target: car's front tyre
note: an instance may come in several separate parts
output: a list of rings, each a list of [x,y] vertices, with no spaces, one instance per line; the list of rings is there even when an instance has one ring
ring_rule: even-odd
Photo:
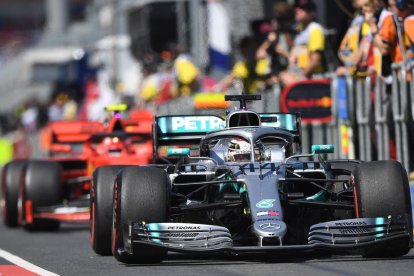
[[[397,257],[407,254],[410,249],[412,241],[412,215],[409,185],[407,174],[403,166],[398,161],[374,161],[361,164],[353,169],[351,176],[351,182],[354,186],[354,194],[357,217],[366,218],[397,216],[407,216],[407,228],[409,233],[409,237],[394,242],[385,248],[374,246],[363,251],[363,257]]]
[[[140,222],[150,223],[159,222],[166,222],[168,219],[170,195],[170,187],[167,173],[162,169],[151,167],[127,167],[119,173],[116,179],[114,189],[114,202],[112,240],[112,252],[114,256],[118,261],[126,263],[157,263],[162,261],[167,253],[167,250],[144,245],[132,245],[134,254],[132,255],[125,252],[125,247],[128,246],[128,226],[133,222],[139,223]]]
[[[90,239],[93,250],[100,255],[111,255],[111,239],[113,203],[113,189],[115,178],[119,171],[127,166],[121,165],[114,165],[112,166],[107,166],[99,167],[94,171],[91,189],[90,202]]]

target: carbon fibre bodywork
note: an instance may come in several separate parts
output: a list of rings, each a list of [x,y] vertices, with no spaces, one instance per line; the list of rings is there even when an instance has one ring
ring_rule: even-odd
[[[141,165],[150,163],[152,159],[152,148],[151,131],[153,117],[151,112],[136,110],[130,118],[124,119],[116,114],[106,123],[95,121],[60,121],[50,122],[41,132],[41,144],[45,157],[38,159],[29,159],[25,161],[19,181],[9,184],[19,187],[19,193],[27,191],[27,182],[31,182],[31,185],[36,185],[33,192],[42,200],[42,190],[45,186],[42,179],[27,178],[27,169],[32,163],[51,164],[56,164],[59,171],[59,176],[52,180],[58,191],[59,202],[48,203],[40,205],[31,198],[22,197],[12,203],[20,208],[19,225],[30,225],[36,220],[65,222],[86,223],[90,221],[90,211],[89,204],[93,169],[103,166],[120,164]],[[48,170],[40,167],[33,174],[48,174]]]
[[[332,250],[336,252],[356,252],[368,256],[374,256],[373,251],[382,252],[388,245],[395,249],[389,256],[405,255],[412,246],[412,217],[410,201],[405,202],[398,212],[386,209],[374,216],[365,216],[370,213],[362,208],[370,208],[360,187],[357,194],[353,168],[359,168],[363,162],[356,160],[327,160],[325,154],[332,151],[332,146],[316,146],[311,154],[303,154],[301,147],[300,116],[296,114],[259,114],[245,109],[244,96],[234,97],[242,102],[240,108],[228,113],[225,120],[219,117],[198,115],[156,117],[154,124],[154,157],[160,164],[152,165],[164,170],[168,176],[168,216],[165,221],[126,220],[115,232],[122,237],[121,246],[112,248],[119,260],[124,261],[122,256],[143,256],[140,250],[154,248],[186,253],[202,253],[225,252],[235,254],[259,252],[294,252],[320,250]],[[395,183],[406,197],[406,174],[401,165],[392,163],[402,183]],[[140,179],[133,179],[130,186],[139,186]],[[118,184],[114,192],[118,200],[123,200],[119,195]],[[127,214],[133,214],[134,203],[123,205],[132,208]],[[116,203],[118,213],[121,205]],[[146,193],[136,188],[137,193]],[[166,183],[152,183],[157,186]]]

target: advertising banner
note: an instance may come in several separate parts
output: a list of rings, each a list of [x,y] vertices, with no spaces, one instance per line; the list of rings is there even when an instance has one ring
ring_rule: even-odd
[[[332,105],[331,88],[330,80],[326,79],[314,79],[310,80],[306,80],[295,83],[284,88],[282,92],[281,101],[281,106],[282,112],[293,113],[299,112],[304,123],[327,123],[331,121],[332,117],[332,113],[331,109]]]

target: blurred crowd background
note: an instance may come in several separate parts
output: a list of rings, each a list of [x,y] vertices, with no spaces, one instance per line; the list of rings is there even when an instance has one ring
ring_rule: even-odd
[[[0,8],[0,134],[5,135],[19,131],[28,133],[35,132],[49,121],[81,119],[101,120],[105,117],[104,107],[109,104],[123,102],[133,107],[152,109],[156,114],[159,107],[169,102],[198,93],[224,92],[233,89],[237,79],[246,93],[280,90],[302,80],[320,78],[328,74],[356,78],[374,75],[382,78],[390,95],[392,83],[391,63],[409,63],[414,49],[413,7],[410,0],[187,0],[166,1],[146,0],[1,0]],[[408,134],[412,136],[412,123],[408,123]],[[408,73],[406,81],[412,81]]]
[[[300,24],[295,19],[295,1],[274,0],[248,1],[239,0],[211,1],[196,0],[190,1],[96,0],[5,0],[0,2],[0,54],[1,132],[4,133],[14,129],[20,125],[30,131],[42,126],[49,120],[82,118],[97,119],[103,116],[103,106],[121,100],[137,106],[149,106],[162,103],[180,96],[202,91],[217,91],[229,89],[232,78],[241,77],[246,84],[245,88],[251,93],[270,86],[277,81],[279,73],[287,68],[289,51]],[[339,61],[336,54],[340,41],[356,10],[351,0],[304,2],[304,8],[312,10],[314,20],[321,23],[326,40],[322,50],[330,69],[337,67]],[[281,55],[278,50],[286,52]]]

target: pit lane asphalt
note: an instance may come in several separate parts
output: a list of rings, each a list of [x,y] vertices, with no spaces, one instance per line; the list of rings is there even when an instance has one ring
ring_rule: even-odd
[[[328,256],[309,254],[290,256],[274,256],[263,259],[256,256],[238,257],[205,257],[189,255],[170,254],[162,264],[156,265],[127,265],[119,263],[112,257],[104,257],[95,255],[89,245],[89,229],[85,226],[64,224],[58,232],[40,232],[30,233],[20,228],[14,229],[8,229],[1,222],[0,227],[0,248],[20,257],[42,268],[61,275],[208,275],[279,275],[283,274],[294,275],[370,275],[374,274],[379,275],[413,275],[414,267],[414,248],[407,255],[397,259],[375,259],[367,260],[357,256]]]

